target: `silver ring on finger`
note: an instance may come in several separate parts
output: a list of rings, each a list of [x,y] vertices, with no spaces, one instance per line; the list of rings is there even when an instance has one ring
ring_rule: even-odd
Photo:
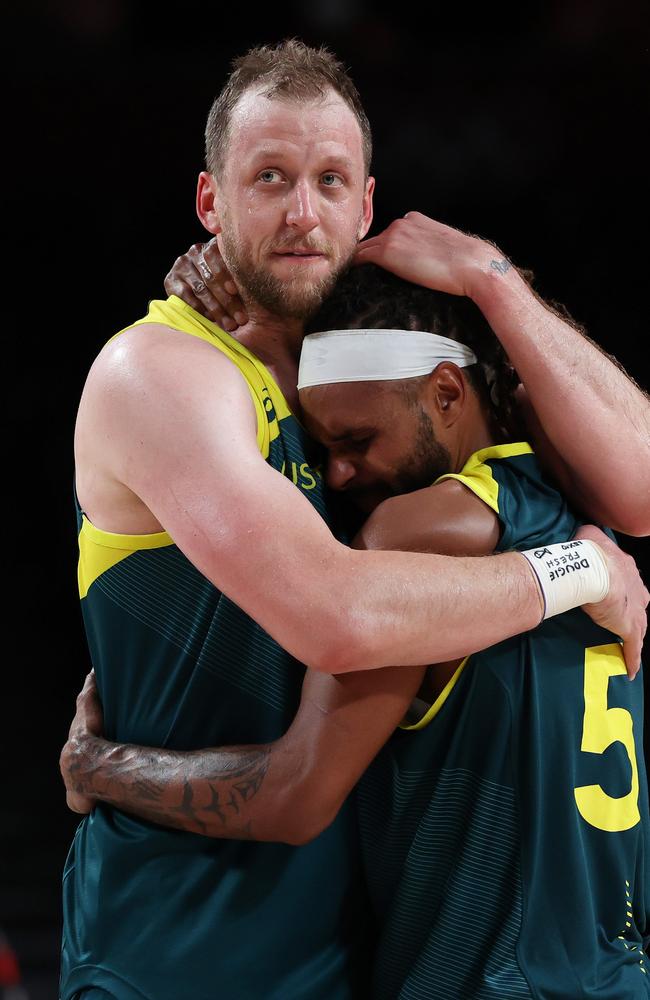
[[[209,282],[213,277],[213,273],[205,260],[203,252],[201,252],[198,257],[198,267],[203,277],[204,281]]]
[[[200,295],[204,291],[206,290],[206,286],[204,282],[200,280],[196,280],[192,282],[192,287],[195,293]]]

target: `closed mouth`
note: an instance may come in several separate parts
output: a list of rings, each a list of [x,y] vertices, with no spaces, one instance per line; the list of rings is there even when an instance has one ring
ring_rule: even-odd
[[[308,258],[323,257],[324,255],[322,252],[313,250],[306,250],[295,249],[291,250],[280,250],[274,251],[274,255],[285,257],[293,257]]]

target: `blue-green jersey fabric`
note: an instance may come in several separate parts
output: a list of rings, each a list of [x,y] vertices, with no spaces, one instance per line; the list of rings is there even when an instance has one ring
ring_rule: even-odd
[[[650,997],[650,964],[642,953],[650,932],[650,831],[647,784],[643,756],[643,683],[641,675],[631,684],[625,676],[617,640],[578,609],[547,621],[534,630],[472,656],[433,706],[431,721],[420,730],[398,730],[363,777],[357,795],[366,874],[380,930],[372,987],[374,1000],[639,1000]],[[484,483],[503,527],[499,550],[541,547],[570,538],[579,525],[560,495],[543,477],[531,449],[510,446],[510,454],[491,448],[477,455],[465,483],[485,499]],[[598,828],[603,816],[593,806],[582,805],[590,821],[581,814],[575,789],[598,786],[594,794],[606,804],[616,830]],[[595,727],[603,738],[596,751],[581,748]]]
[[[213,839],[157,826],[101,804],[79,825],[65,868],[61,998],[68,1000],[76,993],[93,987],[125,1000],[347,1000],[365,995],[368,970],[363,938],[367,903],[361,873],[356,815],[351,803],[322,835],[304,846]],[[304,669],[255,623],[199,573],[170,539],[168,544],[133,551],[101,572],[96,569],[81,606],[104,712],[105,734],[110,740],[185,750],[221,745],[269,742],[281,736],[289,727],[299,701]],[[289,412],[278,413],[277,388],[263,387],[263,407],[272,430],[267,462],[293,480],[324,518],[329,517],[317,457],[300,425]],[[300,601],[300,578],[285,579]],[[231,819],[237,803],[223,802],[218,805]],[[80,534],[90,532],[79,510]]]

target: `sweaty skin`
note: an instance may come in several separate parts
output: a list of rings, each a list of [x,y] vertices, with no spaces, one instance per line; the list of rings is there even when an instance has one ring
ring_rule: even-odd
[[[111,743],[101,738],[101,710],[92,673],[78,698],[77,711],[61,761],[70,806],[87,812],[97,799],[156,823],[217,838],[249,838],[298,844],[314,839],[334,818],[346,797],[403,717],[423,681],[426,667],[390,667],[335,676],[308,671],[305,678],[299,710],[287,734],[271,744],[180,752]],[[394,548],[423,552],[482,555],[492,552],[499,535],[496,515],[461,485],[452,480],[382,504],[353,542],[361,550],[386,545],[389,536]],[[459,660],[431,667],[427,693],[431,698],[447,682]],[[415,525],[429,524],[428,539]]]
[[[389,668],[334,677],[307,672],[298,714],[285,736],[271,744],[210,749],[185,753],[110,743],[101,739],[101,713],[92,676],[88,677],[61,761],[70,807],[88,812],[96,798],[153,822],[219,838],[248,837],[299,844],[312,839],[333,820],[345,798],[404,715],[425,674],[425,667]],[[366,384],[320,387],[302,392],[310,431],[329,447],[328,480],[333,487],[362,489],[389,481],[409,447],[412,412],[397,392]],[[497,515],[459,482],[449,480],[387,500],[376,507],[353,543],[357,549],[392,549],[408,552],[435,552],[458,556],[482,556],[494,551],[500,535]],[[491,443],[489,425],[479,403],[455,365],[439,365],[425,389],[429,412],[437,411],[436,439],[446,446],[454,470],[460,470],[471,453]],[[432,700],[458,666],[457,660],[429,669],[425,693]],[[366,437],[362,450],[356,444],[362,424]]]
[[[125,332],[108,343],[92,366],[80,403],[75,440],[77,494],[81,507],[95,527],[118,533],[141,534],[164,530],[204,576],[255,620],[295,658],[316,669],[337,672],[450,659],[536,625],[543,607],[534,574],[522,558],[508,553],[491,560],[455,560],[425,555],[353,551],[336,541],[316,511],[285,477],[267,465],[257,445],[255,412],[247,386],[235,366],[209,344],[166,327],[149,324]],[[348,105],[336,96],[298,104],[250,93],[234,109],[227,166],[221,178],[201,174],[197,199],[199,215],[207,228],[237,247],[255,272],[266,271],[286,289],[287,308],[296,309],[308,299],[313,282],[332,279],[371,225],[373,181],[365,175],[360,128]],[[249,323],[237,337],[268,366],[290,404],[296,402],[296,376],[303,321],[296,317],[282,318],[247,296]],[[301,603],[278,578],[280,566],[284,578],[301,579]],[[471,608],[485,610],[467,629]],[[309,246],[319,251],[312,260],[302,259]],[[261,550],[256,541],[261,531],[269,541]]]
[[[539,297],[498,248],[488,242],[460,232],[416,212],[409,212],[379,235],[361,242],[354,259],[359,263],[374,262],[411,281],[472,298],[488,320],[523,382],[518,397],[538,454],[560,483],[563,493],[590,518],[629,535],[650,535],[650,400],[616,361]],[[194,262],[200,253],[198,246],[177,260],[165,282],[167,293],[178,295],[218,324],[225,317],[228,329],[236,329],[235,303],[231,312],[223,312],[236,288],[222,261],[215,239],[202,248],[214,271],[213,279],[203,282]],[[194,285],[200,281],[201,291],[194,295]],[[225,305],[215,308],[215,298]]]
[[[318,515],[291,482],[267,465],[257,447],[255,413],[246,384],[234,366],[209,344],[168,328],[149,325],[121,335],[106,346],[91,369],[80,406],[75,443],[78,495],[82,507],[95,526],[118,533],[151,533],[164,528],[198,569],[299,660],[323,672],[342,674],[399,663],[409,666],[454,659],[536,626],[542,614],[541,594],[527,562],[514,552],[488,559],[403,552],[350,550],[336,541]],[[256,96],[234,121],[233,143],[222,178],[201,175],[198,194],[198,212],[209,232],[229,234],[256,268],[266,269],[284,282],[294,307],[306,300],[311,270],[328,280],[368,230],[372,219],[372,179],[365,176],[359,127],[346,104],[335,98],[297,104]],[[295,404],[297,359],[303,330],[300,318],[284,319],[260,307],[241,289],[249,322],[236,336],[268,365],[287,399]],[[473,294],[480,283],[512,280],[505,264],[496,270],[483,251],[487,245],[425,219],[445,232],[445,239],[415,241],[434,277]],[[598,608],[599,622],[625,638],[629,672],[637,670],[647,594],[626,556],[602,540],[610,568],[611,592]],[[547,344],[570,329],[538,302],[523,336],[548,333]],[[395,223],[386,247],[379,236],[365,245],[366,256],[379,253],[389,261],[394,234],[410,233],[412,218]],[[603,424],[592,398],[600,385],[596,377],[585,388],[583,420]],[[600,436],[616,466],[620,434]],[[629,398],[641,428],[647,412],[633,393]],[[565,372],[546,370],[545,378],[566,387]],[[301,580],[301,602],[284,583],[285,579]],[[531,394],[536,376],[532,369],[522,373]],[[488,316],[501,336],[499,308]],[[396,256],[414,255],[409,241]],[[261,531],[268,542],[261,550],[256,542]],[[594,363],[587,345],[585,367]]]

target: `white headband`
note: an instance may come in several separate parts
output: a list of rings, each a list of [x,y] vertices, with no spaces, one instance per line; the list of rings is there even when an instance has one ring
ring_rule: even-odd
[[[379,329],[369,330],[355,329],[320,332],[306,336],[303,341],[298,378],[298,390],[317,385],[346,382],[395,380],[415,377],[431,373],[439,363],[450,361],[462,368],[477,363],[477,357],[466,346],[448,338],[427,332]]]

